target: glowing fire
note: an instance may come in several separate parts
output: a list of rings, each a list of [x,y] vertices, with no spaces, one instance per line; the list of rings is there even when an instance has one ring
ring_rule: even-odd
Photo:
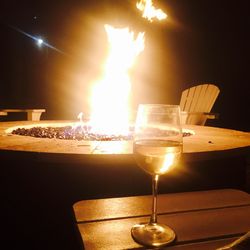
[[[129,30],[129,28],[122,28],[118,29],[106,24],[104,26],[108,37],[109,47],[109,54],[105,66],[102,80],[95,83],[92,90],[91,103],[91,112],[89,124],[91,129],[91,132],[99,134],[114,135],[126,135],[129,133],[130,111],[130,107],[129,103],[131,86],[129,72],[135,62],[136,58],[144,49],[144,33],[140,31],[135,38],[134,32]],[[143,12],[143,17],[147,18],[151,22],[154,17],[160,20],[166,18],[166,14],[162,10],[154,8],[151,0],[142,0],[137,4],[137,8]],[[78,118],[82,121],[82,115]]]
[[[106,24],[105,29],[108,35],[109,47],[109,55],[106,61],[103,79],[95,84],[93,87],[91,102],[91,119],[90,123],[93,132],[108,134],[127,134],[129,129],[129,101],[131,85],[128,71],[133,65],[136,58],[144,48],[144,33],[139,33],[135,39],[134,37],[134,33],[127,28],[118,29]]]
[[[161,9],[157,9],[153,6],[152,1],[153,0],[142,0],[136,4],[137,8],[141,11],[143,12],[143,14],[142,16],[147,19],[151,22],[153,21],[153,18],[160,20],[167,18],[167,16]]]

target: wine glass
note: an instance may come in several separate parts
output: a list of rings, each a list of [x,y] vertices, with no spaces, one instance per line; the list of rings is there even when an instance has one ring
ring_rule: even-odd
[[[182,154],[182,132],[180,120],[180,107],[177,105],[153,104],[140,104],[138,110],[135,124],[133,150],[134,155],[137,165],[152,176],[152,191],[153,195],[152,212],[149,222],[137,224],[132,227],[131,232],[132,238],[138,243],[145,246],[158,247],[165,245],[171,242],[175,239],[175,232],[169,227],[163,224],[159,224],[157,221],[157,193],[159,176],[165,174],[171,170],[177,165]]]

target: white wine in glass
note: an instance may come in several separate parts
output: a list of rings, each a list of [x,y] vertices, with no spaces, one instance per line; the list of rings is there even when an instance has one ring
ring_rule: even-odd
[[[152,190],[153,194],[152,211],[151,217],[149,222],[134,225],[131,230],[131,234],[134,240],[138,243],[145,246],[158,247],[166,245],[173,241],[175,238],[175,234],[173,230],[166,225],[157,223],[157,197],[159,176],[165,174],[173,169],[177,165],[182,154],[182,132],[180,118],[180,107],[177,105],[153,104],[140,104],[138,109],[135,126],[134,135],[133,153],[136,161],[139,167],[152,176]]]

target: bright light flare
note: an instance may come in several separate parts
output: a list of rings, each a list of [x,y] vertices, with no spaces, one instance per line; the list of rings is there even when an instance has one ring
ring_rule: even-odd
[[[43,39],[39,38],[37,40],[37,44],[40,48],[42,46],[44,42]]]
[[[148,19],[151,23],[155,17],[157,19],[159,20],[162,20],[167,18],[167,14],[162,11],[161,9],[157,9],[153,6],[152,1],[153,0],[139,0],[141,1],[137,3],[136,6],[139,10],[143,12],[143,13],[142,17]]]
[[[129,130],[129,123],[130,117],[129,102],[131,86],[129,74],[129,71],[135,62],[136,57],[144,50],[144,33],[139,33],[135,39],[134,32],[130,32],[128,28],[120,28],[122,29],[115,28],[109,25],[104,25],[108,37],[109,47],[109,53],[105,65],[103,78],[93,86],[91,101],[91,111],[90,124],[92,131],[96,133],[118,135],[128,134]]]
[[[41,38],[39,38],[28,33],[14,26],[9,25],[9,27],[10,27],[22,34],[30,38],[36,42],[36,43],[39,47],[46,46],[46,47],[51,49],[60,53],[69,56],[66,53],[61,50],[60,50],[57,48],[46,42]]]
[[[175,154],[173,153],[169,153],[165,155],[164,162],[162,167],[160,171],[162,173],[164,173],[168,171],[173,164],[175,159]]]

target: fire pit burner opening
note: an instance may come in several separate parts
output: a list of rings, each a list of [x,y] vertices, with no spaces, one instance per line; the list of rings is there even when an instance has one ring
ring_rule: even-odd
[[[76,140],[97,141],[123,141],[123,140],[127,141],[133,139],[133,125],[129,129],[129,133],[126,135],[115,135],[100,134],[91,132],[91,128],[87,125],[83,125],[73,126],[68,125],[66,126],[58,127],[50,126],[46,126],[22,127],[14,128],[10,133],[15,135],[28,136],[40,138],[48,138],[52,139],[52,138],[68,140]],[[187,131],[183,130],[183,137],[190,136],[194,133],[191,131]]]

